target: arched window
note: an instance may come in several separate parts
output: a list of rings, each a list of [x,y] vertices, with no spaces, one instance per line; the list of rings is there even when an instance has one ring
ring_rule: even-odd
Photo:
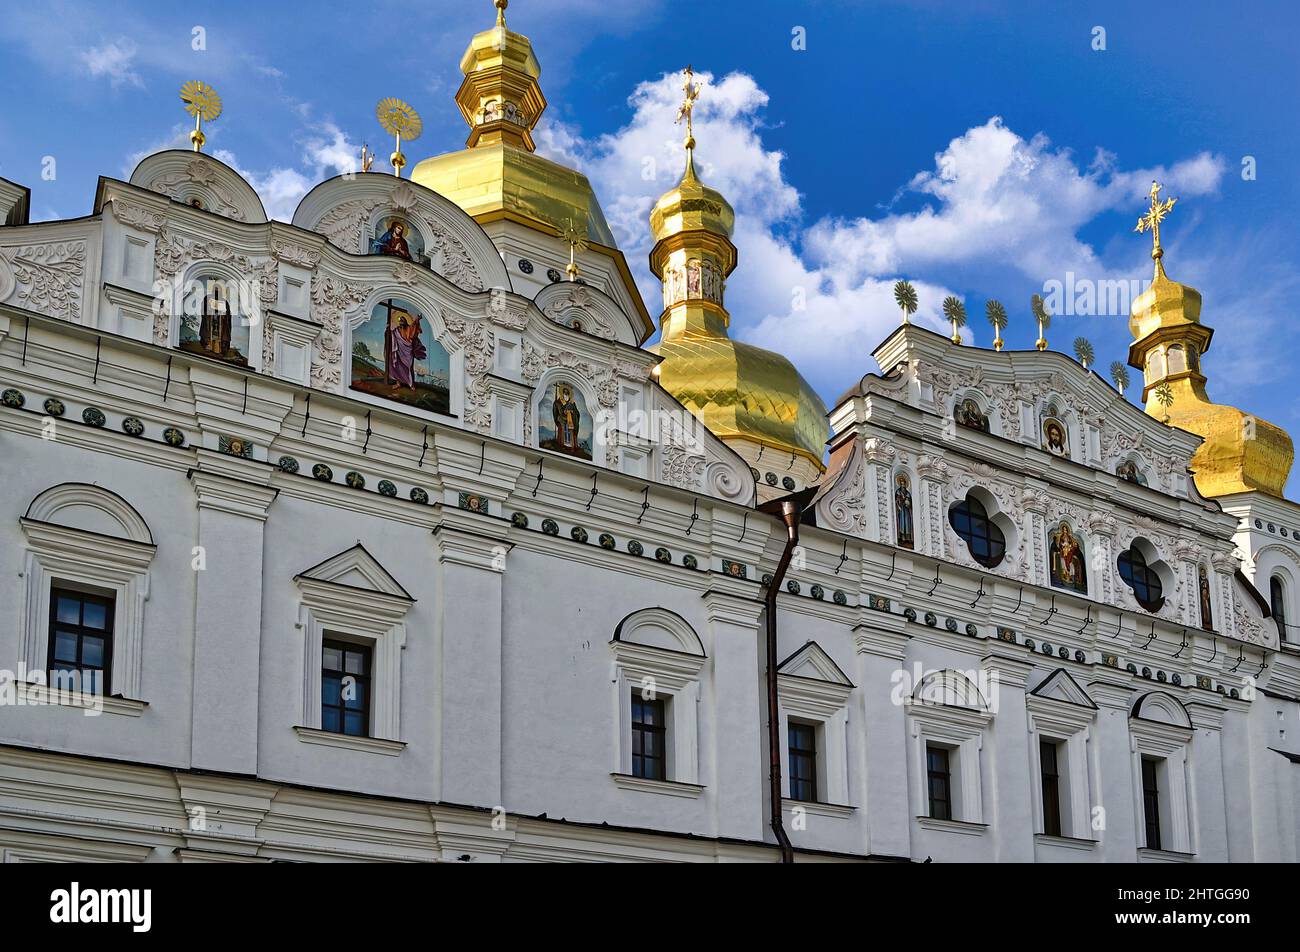
[[[1157,572],[1149,566],[1144,555],[1135,547],[1131,547],[1118,556],[1118,567],[1121,578],[1132,589],[1135,599],[1145,609],[1152,612],[1158,611],[1163,605],[1163,587]]]
[[[989,517],[984,505],[977,499],[969,495],[965,499],[954,504],[949,511],[950,522],[953,528],[965,541],[973,558],[982,565],[992,568],[1000,564],[1004,557],[1006,546],[1005,535]]]
[[[1270,578],[1270,610],[1278,629],[1280,640],[1287,640],[1286,593],[1285,584],[1280,576],[1275,575]]]

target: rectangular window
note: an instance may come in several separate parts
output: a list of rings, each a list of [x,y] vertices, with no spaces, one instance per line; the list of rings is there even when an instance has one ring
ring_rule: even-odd
[[[816,726],[811,724],[790,721],[788,727],[789,767],[789,777],[790,799],[807,802],[816,802],[818,798],[817,777]]]
[[[370,736],[371,648],[354,643],[326,640],[323,642],[321,687],[322,695],[321,728],[326,731],[361,737]]]
[[[62,686],[89,693],[104,694],[109,693],[115,597],[51,587],[48,666],[51,687]]]
[[[928,783],[929,816],[936,819],[951,820],[952,816],[950,756],[949,749],[928,744],[926,748]]]
[[[1058,765],[1059,743],[1043,739],[1040,743],[1040,765],[1042,796],[1043,824],[1043,832],[1052,836],[1062,836],[1060,793],[1060,777]]]
[[[632,776],[657,780],[666,780],[666,764],[667,760],[666,743],[666,705],[663,699],[644,699],[639,692],[632,693]]]
[[[1160,804],[1158,782],[1158,774],[1160,762],[1157,758],[1143,756],[1141,762],[1143,798],[1146,840],[1145,844],[1148,849],[1162,850],[1161,837]]]

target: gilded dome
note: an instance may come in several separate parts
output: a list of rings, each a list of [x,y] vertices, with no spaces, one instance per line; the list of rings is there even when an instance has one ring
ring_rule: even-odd
[[[664,309],[660,319],[661,341],[651,349],[663,358],[657,370],[659,383],[719,437],[730,443],[756,466],[758,455],[774,449],[774,458],[803,458],[803,475],[810,478],[824,469],[822,460],[828,433],[825,405],[789,360],[781,355],[728,337],[730,317],[724,303],[726,279],[737,265],[737,250],[730,240],[735,220],[734,211],[723,195],[700,181],[693,163],[694,138],[687,134],[687,166],[680,182],[661,197],[650,214],[650,224],[656,243],[650,254],[650,266],[663,283]]]
[[[1214,332],[1200,322],[1201,296],[1198,290],[1169,279],[1158,256],[1153,283],[1132,303],[1130,329],[1136,338],[1130,348],[1129,364],[1144,372],[1144,398],[1149,415],[1204,438],[1191,461],[1197,490],[1205,497],[1216,497],[1255,490],[1282,498],[1295,453],[1291,438],[1283,429],[1235,407],[1213,403],[1207,394],[1200,362]]]
[[[684,335],[667,338],[649,349],[662,356],[658,379],[662,386],[701,420],[709,430],[722,439],[743,439],[784,454],[797,453],[821,467],[827,434],[826,409],[821,400],[788,359],[778,354],[723,335]]]

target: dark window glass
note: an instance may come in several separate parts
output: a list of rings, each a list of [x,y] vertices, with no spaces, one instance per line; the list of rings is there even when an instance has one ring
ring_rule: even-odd
[[[1162,584],[1158,575],[1147,563],[1141,552],[1135,548],[1130,548],[1118,556],[1118,568],[1121,577],[1133,592],[1135,598],[1144,609],[1154,612],[1159,610],[1163,605]]]
[[[987,567],[995,567],[1004,559],[1006,545],[1004,534],[988,516],[986,509],[975,497],[968,496],[963,500],[953,505],[949,513],[950,523],[959,536],[964,539],[974,560]]]
[[[950,761],[949,749],[928,745],[926,749],[927,761],[929,815],[935,819],[952,820]]]
[[[362,737],[369,736],[371,679],[371,647],[352,643],[327,641],[323,645],[322,659],[321,702],[321,728],[326,731]]]
[[[1141,764],[1146,844],[1147,848],[1158,850],[1162,849],[1159,798],[1157,778],[1159,759],[1143,756]]]
[[[51,686],[107,695],[110,685],[114,605],[114,597],[55,588],[51,592],[48,664]]]
[[[1287,640],[1288,636],[1285,602],[1285,588],[1282,580],[1278,575],[1270,578],[1270,610],[1279,632],[1279,637],[1283,640]]]
[[[792,800],[811,802],[817,801],[816,729],[814,725],[790,721],[788,733],[790,785],[790,796]]]
[[[661,699],[644,700],[639,693],[632,693],[632,776],[666,781],[666,721],[665,702]]]
[[[1058,757],[1059,745],[1053,741],[1043,740],[1040,744],[1040,762],[1044,832],[1049,835],[1061,836],[1061,820]]]

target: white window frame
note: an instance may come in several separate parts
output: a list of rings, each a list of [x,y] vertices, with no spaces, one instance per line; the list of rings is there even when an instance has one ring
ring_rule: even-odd
[[[782,664],[778,674],[778,703],[780,714],[780,743],[782,794],[790,807],[823,805],[849,807],[848,756],[848,707],[853,687],[820,647],[811,642]],[[816,726],[818,800],[811,802],[790,800],[790,781],[789,726],[791,718]]]
[[[303,634],[302,724],[294,729],[305,742],[397,755],[406,745],[401,739],[401,655],[406,643],[406,617],[414,601],[362,547],[356,546],[295,578],[301,596],[298,626]],[[329,634],[370,646],[371,650],[371,703],[369,737],[358,737],[321,730],[321,691],[323,644]],[[354,573],[359,573],[372,587],[362,588],[353,583]],[[335,580],[348,575],[348,584]]]
[[[985,703],[969,706],[959,706],[940,702],[942,697],[982,697],[968,678],[950,671],[938,672],[938,677],[947,680],[938,685],[932,678],[923,679],[912,696],[905,700],[909,721],[910,754],[916,781],[912,791],[913,814],[922,824],[940,827],[947,823],[984,825],[981,770],[981,755],[985,731],[993,717]],[[950,786],[953,797],[952,822],[929,816],[927,746],[930,744],[948,748],[955,756],[950,755]],[[935,685],[941,689],[939,694],[933,693]]]
[[[1188,753],[1194,731],[1190,719],[1177,701],[1165,694],[1158,692],[1142,696],[1134,705],[1134,711],[1141,710],[1142,714],[1131,714],[1129,723],[1136,830],[1139,849],[1154,849],[1146,846],[1145,818],[1142,781],[1142,757],[1147,756],[1161,760],[1157,781],[1160,796],[1161,852],[1194,853],[1189,794]]]
[[[123,499],[99,487],[71,483],[51,488],[37,497],[19,522],[27,542],[24,564],[25,594],[19,664],[25,671],[24,681],[29,685],[45,682],[49,648],[51,589],[58,584],[110,594],[114,600],[110,682],[106,687],[103,708],[108,712],[139,716],[146,703],[140,698],[144,632],[144,607],[149,594],[149,567],[157,551],[146,523]],[[118,524],[122,537],[57,523],[63,510],[96,510]],[[64,704],[63,694],[50,692],[49,700]],[[79,698],[66,698],[67,704],[80,705]]]
[[[624,619],[610,644],[613,655],[612,688],[614,737],[614,761],[611,775],[620,787],[647,790],[681,796],[697,797],[704,788],[699,784],[698,713],[701,673],[707,659],[697,635],[683,619],[666,609],[645,609]],[[666,781],[632,777],[632,740],[631,699],[634,692],[652,689],[654,698],[665,699]],[[651,629],[651,637],[667,635],[681,650],[637,642],[638,630]]]
[[[1065,747],[1065,758],[1058,757],[1058,788],[1062,794],[1061,813],[1062,837],[1078,839],[1092,839],[1091,820],[1092,801],[1089,757],[1090,729],[1095,717],[1094,709],[1051,698],[1029,695],[1026,700],[1030,734],[1031,785],[1032,789],[1035,833],[1046,836],[1042,799],[1041,741],[1049,741]]]

